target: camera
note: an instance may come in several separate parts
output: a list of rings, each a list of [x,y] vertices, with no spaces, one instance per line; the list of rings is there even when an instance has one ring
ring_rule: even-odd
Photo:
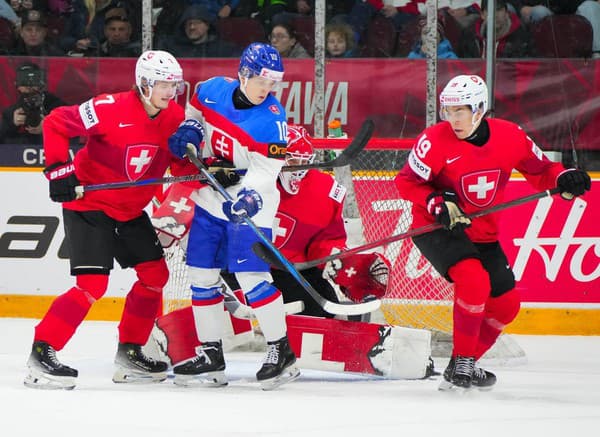
[[[18,104],[23,110],[26,118],[25,125],[31,127],[38,126],[41,122],[44,109],[43,106],[45,97],[44,92],[46,83],[45,72],[38,65],[31,63],[24,63],[17,68],[16,73],[16,87],[29,87],[29,91],[20,93]]]
[[[43,111],[44,96],[43,92],[37,92],[36,91],[29,93],[21,93],[19,99],[18,106],[22,108],[25,114],[25,126],[32,127],[36,127],[41,123]]]

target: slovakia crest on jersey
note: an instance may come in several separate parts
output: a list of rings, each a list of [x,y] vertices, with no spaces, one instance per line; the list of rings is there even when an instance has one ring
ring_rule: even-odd
[[[275,114],[279,115],[280,113],[280,111],[277,105],[270,105],[269,108],[270,111]]]
[[[498,188],[499,178],[501,172],[498,168],[497,170],[491,170],[475,172],[462,176],[461,181],[462,190],[467,201],[478,207],[485,207],[492,203]]]
[[[277,212],[275,220],[275,225],[273,231],[275,238],[274,244],[277,248],[281,249],[288,241],[293,233],[296,223],[295,219],[281,212]]]
[[[211,141],[210,141],[213,153],[215,156],[223,158],[229,161],[233,162],[234,158],[234,144],[232,138],[221,131],[216,129],[214,129],[211,135]]]
[[[125,159],[125,166],[126,174],[129,180],[134,181],[140,179],[148,170],[151,166],[152,162],[158,151],[159,147],[155,145],[143,144],[137,144],[139,145],[128,146]]]

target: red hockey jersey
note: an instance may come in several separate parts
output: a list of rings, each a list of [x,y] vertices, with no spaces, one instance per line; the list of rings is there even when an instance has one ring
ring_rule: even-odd
[[[323,257],[330,255],[333,248],[343,249],[346,244],[346,233],[342,216],[343,205],[346,189],[335,181],[331,176],[316,170],[309,170],[301,183],[299,192],[294,195],[288,193],[278,184],[281,198],[273,229],[275,244],[281,251],[286,258],[292,262],[302,262]]]
[[[168,149],[167,140],[184,118],[184,110],[173,101],[153,119],[148,116],[137,93],[133,90],[124,93],[99,95],[79,105],[55,108],[45,119],[43,125],[44,149],[47,165],[69,160],[69,137],[87,136],[86,145],[75,156],[76,175],[82,185],[139,180],[163,176],[169,165],[174,175],[193,173],[195,169],[185,161],[177,159]],[[151,185],[121,189],[87,192],[82,199],[63,203],[64,208],[80,211],[100,210],[116,220],[127,221],[139,216],[154,194],[156,187]]]
[[[434,222],[434,217],[426,211],[426,199],[433,192],[450,189],[458,194],[460,206],[467,215],[503,202],[505,188],[513,170],[518,170],[539,191],[556,187],[556,179],[564,169],[562,164],[549,161],[537,146],[518,125],[501,119],[487,119],[490,131],[490,137],[487,143],[480,147],[457,138],[449,122],[441,122],[425,130],[418,138],[410,153],[406,164],[396,177],[395,182],[400,192],[401,197],[412,202],[413,228],[417,228]],[[475,218],[466,233],[473,242],[497,242],[499,212]]]

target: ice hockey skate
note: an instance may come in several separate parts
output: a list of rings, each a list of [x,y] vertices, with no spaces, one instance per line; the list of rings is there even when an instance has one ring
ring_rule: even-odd
[[[283,384],[293,381],[300,375],[300,371],[295,364],[297,358],[292,350],[291,350],[287,336],[273,342],[267,342],[267,354],[263,365],[256,375],[257,379],[260,383],[263,390],[271,390],[276,388]]]
[[[61,363],[57,358],[55,348],[44,342],[39,341],[33,343],[32,351],[28,360],[27,365],[29,369],[29,373],[24,380],[24,385],[28,387],[40,389],[61,389],[72,390],[75,386],[75,382],[78,375],[78,371]]]
[[[197,356],[173,368],[174,377],[174,384],[187,387],[194,386],[224,386],[228,384],[227,379],[224,373],[225,363],[223,352],[222,341],[216,342],[205,342],[197,348]]]
[[[116,383],[134,383],[143,384],[161,382],[167,378],[167,370],[168,366],[166,362],[155,360],[146,356],[142,351],[141,345],[130,343],[119,343],[117,353],[114,360],[116,367],[112,380]]]
[[[493,373],[476,366],[475,365],[472,377],[472,387],[478,388],[481,391],[487,391],[492,390],[496,382],[496,375]]]
[[[438,390],[446,391],[455,389],[464,390],[472,388],[476,388],[482,391],[491,390],[496,382],[496,376],[491,372],[485,370],[479,367],[475,366],[475,361],[473,357],[462,357],[458,356],[451,359],[443,374],[443,379]]]
[[[468,389],[471,387],[472,383],[475,359],[472,357],[467,357],[457,356],[451,358],[443,374],[442,382],[440,383],[439,390],[444,391],[455,390],[459,390],[463,391]]]

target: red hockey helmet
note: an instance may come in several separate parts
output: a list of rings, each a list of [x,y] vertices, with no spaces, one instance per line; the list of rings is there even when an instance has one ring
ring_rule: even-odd
[[[289,125],[287,129],[288,131],[288,143],[286,155],[286,164],[291,166],[308,164],[314,162],[315,154],[312,145],[312,139],[304,127],[295,125]],[[295,172],[281,172],[279,176],[283,188],[290,194],[298,194],[300,182],[307,173],[307,169]]]

